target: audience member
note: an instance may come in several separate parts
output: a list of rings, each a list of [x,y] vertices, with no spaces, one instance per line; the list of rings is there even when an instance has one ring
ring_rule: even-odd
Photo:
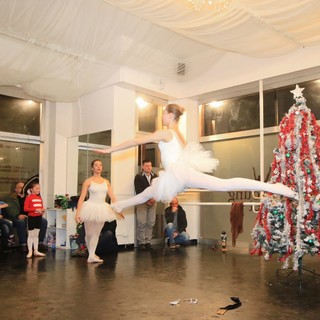
[[[140,204],[135,207],[137,223],[137,236],[138,248],[142,250],[147,250],[151,249],[151,242],[153,230],[156,218],[156,201],[152,198],[141,204]],[[137,195],[142,192],[151,185],[153,179],[158,176],[152,172],[152,164],[150,160],[143,160],[142,167],[142,172],[136,175],[134,181],[135,191]]]
[[[13,232],[13,225],[11,221],[4,218],[4,217],[2,214],[2,209],[7,208],[8,206],[8,204],[2,201],[0,201],[0,228],[2,240],[2,246],[5,250],[9,245],[12,245],[14,237]]]
[[[176,197],[171,200],[170,206],[165,209],[165,219],[166,223],[165,234],[169,239],[170,249],[174,249],[181,244],[185,244],[190,238],[189,234],[186,231],[187,225],[187,221],[186,214],[183,208],[179,204],[178,200]]]
[[[30,194],[26,198],[24,204],[24,211],[28,213],[28,241],[27,239],[28,246],[28,250],[27,259],[30,259],[33,255],[37,257],[43,257],[46,255],[38,251],[39,238],[39,234],[41,225],[41,219],[43,214],[45,210],[42,199],[40,195],[40,184],[36,182],[31,185]]]
[[[24,183],[20,181],[15,185],[14,192],[11,196],[7,198],[5,202],[9,205],[4,211],[3,214],[5,218],[9,220],[13,223],[13,227],[16,228],[20,247],[23,252],[27,252],[27,223],[28,213],[24,212],[24,203],[26,195],[23,193]],[[44,251],[47,249],[44,243],[45,238],[47,229],[47,220],[42,216],[39,237],[39,244],[38,251]]]

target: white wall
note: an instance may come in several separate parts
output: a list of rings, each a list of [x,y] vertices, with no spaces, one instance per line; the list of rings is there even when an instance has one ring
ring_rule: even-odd
[[[302,48],[295,52],[275,58],[256,58],[246,57],[238,54],[230,53],[225,54],[224,56],[205,73],[196,79],[184,84],[184,97],[199,95],[204,93],[223,89],[255,81],[310,68],[319,66],[320,46],[314,46],[316,47]]]
[[[81,135],[113,129],[114,96],[114,87],[107,87],[96,91],[84,96],[79,99],[78,106],[78,119],[79,125],[77,135]]]
[[[184,81],[182,76],[181,81],[175,81],[144,72],[140,72],[127,68],[121,68],[120,80],[115,77],[115,84],[119,84],[136,88],[153,92],[161,97],[165,97],[169,99],[178,99],[197,98],[206,93],[215,91],[276,76],[319,66],[320,46],[304,48],[289,54],[274,58],[260,58],[248,57],[232,53],[227,53],[203,74],[197,78],[190,81]],[[109,81],[106,85],[111,85]]]

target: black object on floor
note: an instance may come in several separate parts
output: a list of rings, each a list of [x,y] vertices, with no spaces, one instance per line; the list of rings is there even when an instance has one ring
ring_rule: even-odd
[[[221,307],[217,312],[217,314],[221,315],[225,314],[228,310],[231,310],[239,308],[242,304],[239,298],[237,297],[233,297],[229,298],[235,303],[233,304],[231,304],[224,307]]]

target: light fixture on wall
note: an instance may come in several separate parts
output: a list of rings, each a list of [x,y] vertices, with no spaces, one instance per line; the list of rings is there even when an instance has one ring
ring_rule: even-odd
[[[220,11],[227,8],[230,4],[233,1],[231,0],[187,0],[193,7],[196,11],[200,11],[203,6],[206,5],[210,6],[216,11]]]
[[[222,106],[223,105],[223,101],[213,101],[207,104],[209,105],[209,106],[214,108],[218,108]]]
[[[147,107],[148,103],[142,98],[141,97],[137,97],[136,100],[136,102],[137,106],[141,109],[145,109],[143,108]]]

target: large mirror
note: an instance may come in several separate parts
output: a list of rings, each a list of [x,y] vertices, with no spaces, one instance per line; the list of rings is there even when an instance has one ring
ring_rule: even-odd
[[[92,151],[95,148],[104,148],[111,145],[111,130],[87,134],[79,136],[78,145],[78,175],[77,192],[80,193],[83,181],[91,176],[91,162],[96,159],[101,159],[103,166],[103,171],[102,176],[107,179],[111,182],[111,158],[110,154],[98,154]]]

